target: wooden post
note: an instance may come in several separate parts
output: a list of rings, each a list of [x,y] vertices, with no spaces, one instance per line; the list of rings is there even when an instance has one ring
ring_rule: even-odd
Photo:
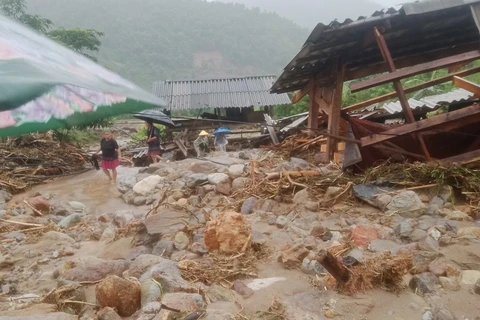
[[[332,254],[326,250],[321,250],[318,254],[316,258],[317,261],[336,279],[338,283],[345,284],[350,280],[350,271],[336,258]]]
[[[395,90],[396,91],[404,114],[406,122],[410,123],[414,123],[415,119],[414,117],[401,83],[400,80],[394,80],[393,82]],[[396,70],[393,60],[383,35],[379,32],[377,28],[374,28],[374,32],[376,37],[379,48],[386,63],[390,72],[395,72]],[[419,142],[427,161],[431,161],[431,157],[426,146],[422,136],[419,133],[416,137]]]
[[[343,88],[345,69],[345,64],[338,62],[336,70],[335,84],[334,91],[330,108],[329,113],[328,132],[333,135],[339,135],[341,112],[342,98],[343,92]],[[333,160],[333,156],[337,148],[336,145],[337,141],[334,137],[330,136],[327,141],[327,155],[329,160]]]
[[[319,112],[319,106],[316,102],[316,93],[317,87],[316,82],[313,78],[313,83],[308,93],[309,95],[309,109],[308,128],[312,129],[309,132],[313,135],[318,128],[319,120],[318,122]]]

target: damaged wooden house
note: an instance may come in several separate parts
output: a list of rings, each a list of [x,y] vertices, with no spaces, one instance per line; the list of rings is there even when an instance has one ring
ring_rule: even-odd
[[[480,107],[477,99],[480,95],[480,85],[468,81],[465,77],[480,72],[480,67],[472,63],[480,58],[480,0],[452,0],[448,1],[427,1],[405,4],[399,9],[392,8],[357,20],[334,21],[328,25],[318,24],[300,51],[286,67],[271,89],[272,93],[296,92],[292,100],[294,104],[307,94],[310,100],[308,127],[314,132],[319,130],[319,121],[326,119],[326,128],[321,133],[327,137],[326,150],[329,159],[334,159],[340,141],[347,141],[345,153],[344,166],[362,169],[372,165],[379,160],[400,156],[408,160],[456,162],[467,162],[480,158]],[[344,82],[349,82],[352,93],[389,83],[394,86],[392,92],[342,108]],[[460,89],[437,99],[433,98],[429,101],[412,101],[407,95],[445,82],[451,82]],[[448,68],[448,74],[407,88],[403,87],[401,80],[420,74]],[[374,107],[395,99],[399,101],[384,104],[381,113]],[[442,106],[443,112],[428,113]]]

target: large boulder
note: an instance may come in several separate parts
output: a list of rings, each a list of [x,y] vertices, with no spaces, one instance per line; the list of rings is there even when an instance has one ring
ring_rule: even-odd
[[[166,259],[159,256],[154,255],[150,254],[144,254],[139,256],[131,263],[129,268],[124,274],[125,277],[132,277],[139,278],[152,266],[161,263],[170,261]]]
[[[391,213],[395,213],[401,216],[408,218],[418,218],[426,214],[428,209],[426,205],[424,204],[416,193],[412,191],[405,191],[393,197],[391,201],[387,206],[387,210]]]
[[[230,178],[235,179],[240,177],[243,176],[245,166],[241,164],[236,164],[229,167],[229,174]]]
[[[36,210],[43,212],[49,212],[50,210],[50,204],[49,200],[42,196],[36,196],[38,197],[34,197],[27,200]]]
[[[226,195],[229,195],[231,191],[231,184],[230,179],[228,175],[223,173],[215,173],[208,175],[208,179],[209,183],[215,186],[215,190],[219,193]]]
[[[133,189],[137,182],[136,177],[137,171],[129,171],[127,174],[123,175],[119,175],[119,177],[117,180],[117,190],[121,193],[123,194]]]
[[[205,231],[205,243],[209,251],[218,251],[226,253],[239,253],[252,236],[252,229],[250,225],[246,220],[242,214],[232,211],[227,211],[220,214],[214,219],[208,222]]]
[[[146,196],[150,195],[154,192],[156,187],[163,179],[163,178],[157,175],[153,175],[144,179],[139,182],[133,187],[133,191],[137,194],[144,196]]]
[[[206,174],[200,173],[195,173],[186,177],[186,186],[189,188],[195,188],[201,184],[206,182],[208,181],[208,177]]]
[[[96,296],[98,304],[102,307],[108,307],[115,308],[120,316],[127,317],[135,313],[141,306],[141,287],[137,282],[130,280],[123,279],[117,276],[109,276],[100,282],[96,287]]]

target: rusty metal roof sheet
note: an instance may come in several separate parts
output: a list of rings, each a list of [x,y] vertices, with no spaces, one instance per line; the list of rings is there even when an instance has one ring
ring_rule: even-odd
[[[286,93],[278,95],[270,93],[270,89],[276,78],[275,76],[253,76],[247,77],[200,80],[174,81],[165,81],[153,83],[153,94],[164,99],[167,103],[170,110],[202,109],[203,108],[241,108],[245,107],[258,106],[262,107],[267,106],[282,105],[291,103],[290,99]]]
[[[334,84],[332,66],[336,65],[337,59],[341,59],[346,65],[345,80],[351,80],[387,71],[383,58],[372,35],[374,27],[381,28],[397,68],[401,68],[477,49],[480,43],[479,31],[470,5],[477,6],[480,0],[430,0],[402,5],[401,9],[392,8],[376,12],[370,17],[361,17],[355,21],[348,19],[342,22],[334,21],[327,25],[323,24],[317,25],[299,52],[285,68],[273,86],[271,91],[276,93],[291,92],[303,88],[314,75],[318,84],[324,86]]]

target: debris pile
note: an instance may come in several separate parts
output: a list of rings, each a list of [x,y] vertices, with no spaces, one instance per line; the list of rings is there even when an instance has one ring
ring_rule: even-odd
[[[57,142],[46,136],[41,138],[34,135],[26,135],[8,140],[0,144],[0,187],[1,187],[13,193],[18,193],[27,190],[30,186],[43,183],[53,178],[81,172],[85,170],[85,154],[81,149],[71,145]]]

